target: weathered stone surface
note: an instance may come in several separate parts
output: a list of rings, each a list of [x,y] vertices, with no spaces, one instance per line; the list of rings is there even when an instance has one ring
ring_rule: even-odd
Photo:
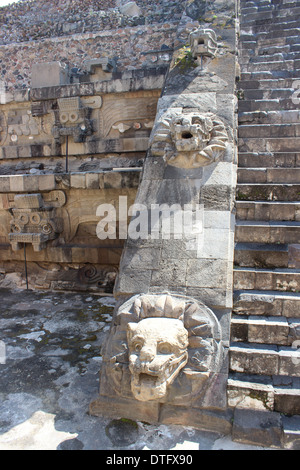
[[[256,445],[259,444],[268,447],[280,447],[281,445],[282,428],[281,417],[279,413],[273,413],[265,411],[257,412],[240,408],[235,408],[232,434],[234,439],[239,442],[243,442]]]
[[[60,85],[65,85],[69,83],[68,70],[61,63],[57,62],[50,62],[52,63],[35,64],[32,69],[31,85],[33,89],[34,88],[48,87]]]
[[[101,395],[115,395],[116,404],[118,404],[118,396],[132,398],[142,402],[170,403],[183,406],[188,403],[197,407],[209,407],[224,408],[224,389],[219,395],[218,391],[225,382],[221,370],[224,364],[224,355],[221,339],[221,327],[213,312],[203,305],[183,296],[164,294],[150,294],[146,295],[138,295],[130,299],[118,308],[104,351],[104,366],[102,372],[102,382]],[[211,393],[210,387],[216,391]]]

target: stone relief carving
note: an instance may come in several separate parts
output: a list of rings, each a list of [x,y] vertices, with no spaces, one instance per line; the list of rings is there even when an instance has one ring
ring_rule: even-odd
[[[40,134],[40,130],[38,121],[33,117],[30,110],[22,109],[17,109],[8,111],[7,124],[7,131],[10,137],[11,142],[17,142],[19,136],[36,136]]]
[[[91,115],[91,108],[85,106],[81,99],[78,97],[73,97],[71,98],[64,98],[58,99],[59,115],[59,124],[54,126],[52,130],[53,135],[56,140],[60,140],[62,136],[73,136],[74,142],[79,143],[85,141],[86,137],[93,134]]]
[[[90,264],[86,264],[78,270],[77,278],[79,283],[83,286],[94,286],[99,290],[103,291],[107,293],[112,293],[118,272],[118,268],[113,266],[103,267],[100,268],[94,265]]]
[[[225,150],[228,139],[228,135],[224,124],[218,117],[211,113],[202,113],[192,112],[184,114],[177,111],[170,111],[157,123],[150,138],[150,142],[151,150],[153,155],[160,155],[164,157],[168,164],[176,167],[189,169],[201,167],[208,165],[220,159]]]
[[[203,399],[207,388],[221,369],[223,348],[221,338],[221,329],[218,321],[213,312],[207,307],[191,298],[165,293],[157,294],[137,295],[126,302],[118,309],[112,329],[104,347],[104,366],[107,379],[116,394],[126,397],[132,397],[140,401],[152,401],[162,403],[184,404]]]
[[[48,241],[53,240],[63,231],[63,222],[61,218],[57,216],[56,209],[65,203],[65,194],[61,191],[54,191],[44,200],[42,194],[35,194],[17,195],[14,199],[14,208],[12,209],[13,217],[11,221],[11,233],[9,233],[9,238],[13,251],[21,249],[24,243],[32,244],[34,251],[40,251],[45,248]],[[63,193],[62,195],[56,193]]]
[[[100,133],[102,138],[108,138],[112,130],[113,129],[117,129],[121,135],[126,133],[126,131],[132,130],[134,131],[142,129],[147,130],[152,127],[156,115],[156,111],[158,96],[154,93],[144,92],[143,94],[139,93],[133,93],[129,96],[116,99],[112,96],[108,95],[104,97],[103,104],[100,115]]]
[[[217,37],[214,31],[210,29],[198,28],[198,29],[190,33],[189,38],[191,49],[194,59],[198,59],[204,56],[209,57],[215,57],[218,45],[217,44]]]

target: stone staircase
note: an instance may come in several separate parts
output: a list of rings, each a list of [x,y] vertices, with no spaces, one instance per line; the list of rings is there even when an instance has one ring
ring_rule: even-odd
[[[234,276],[234,305],[231,332],[230,363],[230,377],[228,387],[229,405],[270,410],[290,415],[300,415],[300,350],[300,296],[300,103],[295,98],[300,97],[300,0],[241,0],[241,14],[240,55],[241,77],[239,84],[239,158],[236,212],[237,217]]]

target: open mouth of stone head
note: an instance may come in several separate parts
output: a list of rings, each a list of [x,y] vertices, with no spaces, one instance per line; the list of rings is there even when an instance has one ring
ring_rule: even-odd
[[[138,375],[138,383],[139,385],[143,384],[148,386],[157,387],[161,385],[163,383],[168,381],[168,380],[177,369],[179,369],[179,365],[176,360],[176,363],[172,364],[164,368],[158,373],[157,371],[153,371],[149,370],[141,372]]]
[[[158,375],[153,374],[149,373],[144,373],[144,372],[139,374],[138,379],[139,384],[143,383],[150,386],[155,386],[161,383],[161,377]]]

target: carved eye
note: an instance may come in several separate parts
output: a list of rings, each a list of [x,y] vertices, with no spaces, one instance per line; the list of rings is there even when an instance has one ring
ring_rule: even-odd
[[[142,344],[140,343],[135,343],[133,346],[133,350],[136,352],[140,352],[142,348]]]
[[[169,344],[167,343],[162,343],[158,345],[158,352],[161,354],[170,354],[171,352],[171,348]]]

